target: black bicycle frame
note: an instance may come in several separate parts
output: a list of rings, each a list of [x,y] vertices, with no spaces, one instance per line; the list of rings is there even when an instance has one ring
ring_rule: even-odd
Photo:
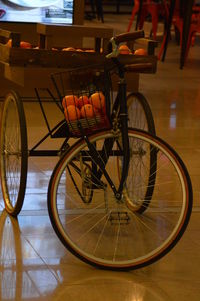
[[[111,116],[111,121],[114,117],[115,113],[119,110],[120,130],[122,134],[122,148],[118,151],[112,151],[114,140],[109,138],[105,140],[102,150],[98,151],[93,143],[91,143],[88,137],[84,134],[84,138],[88,146],[90,154],[92,157],[98,168],[93,167],[97,170],[92,169],[95,173],[95,178],[99,180],[101,179],[102,175],[104,175],[114,193],[116,198],[119,200],[121,199],[122,192],[128,173],[129,164],[130,158],[129,146],[128,129],[128,112],[126,98],[126,81],[124,75],[124,70],[121,68],[119,68],[120,72],[120,77],[118,85],[118,92],[117,97],[114,104]],[[123,163],[122,167],[120,183],[118,189],[115,186],[105,168],[109,157],[111,154],[115,155],[119,155],[123,157]]]

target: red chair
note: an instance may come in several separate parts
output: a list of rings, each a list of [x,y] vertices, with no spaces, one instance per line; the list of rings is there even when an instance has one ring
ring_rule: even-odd
[[[142,29],[146,18],[149,14],[151,15],[152,23],[152,28],[153,38],[156,39],[159,16],[161,15],[165,18],[167,18],[167,13],[165,3],[161,2],[156,2],[152,0],[143,0],[140,14],[138,22],[139,28],[140,29]],[[129,32],[131,28],[132,24],[136,14],[139,12],[140,2],[140,0],[135,0],[134,5],[132,12],[131,18],[128,25],[127,31]]]
[[[195,2],[192,9],[192,13],[190,23],[190,27],[189,31],[188,40],[186,48],[185,59],[187,58],[189,51],[190,46],[194,46],[195,40],[195,36],[197,32],[200,32],[200,7],[195,5]],[[183,33],[183,14],[181,13],[180,4],[180,0],[177,0],[176,3],[175,12],[172,20],[172,24],[174,25],[177,41],[180,45],[182,45]]]
[[[135,15],[139,12],[140,0],[134,0],[134,5],[132,11],[131,18],[128,25],[127,32],[129,32],[132,26],[132,24],[135,18]]]
[[[198,11],[197,15],[196,13],[192,15],[192,19],[189,32],[188,41],[186,50],[185,59],[185,61],[188,55],[189,51],[191,45],[194,46],[195,39],[196,37],[196,33],[200,33],[200,10],[199,9],[195,11],[197,12]]]

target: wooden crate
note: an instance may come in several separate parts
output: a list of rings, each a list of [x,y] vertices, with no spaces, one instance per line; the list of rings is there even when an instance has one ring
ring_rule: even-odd
[[[0,71],[0,77],[4,78],[27,89],[38,87],[49,87],[50,83],[49,80],[51,72],[57,72],[58,70],[69,69],[77,67],[100,64],[113,64],[111,60],[107,60],[105,56],[109,40],[113,35],[113,29],[82,26],[58,26],[42,24],[38,24],[37,29],[40,49],[24,49],[19,47],[21,39],[20,34],[3,30],[0,30],[0,60],[2,65],[3,75]],[[140,42],[146,45],[149,54],[145,56],[127,55],[119,55],[119,60],[125,65],[135,65],[131,73],[127,73],[126,77],[127,81],[127,86],[129,91],[137,91],[139,84],[139,73],[143,72],[148,73],[156,73],[157,58],[154,54],[155,44],[145,39],[140,39]],[[82,47],[82,39],[89,37],[94,40],[94,47],[95,52],[84,52],[72,51],[52,50],[52,48],[63,46],[65,47],[69,46],[78,47]],[[73,36],[78,44],[70,45],[68,36]],[[118,79],[114,76],[113,83],[114,89],[117,89],[117,83]],[[13,42],[13,47],[9,47],[5,44],[11,38]]]
[[[90,38],[90,43],[88,43],[88,48],[91,48],[98,52],[102,49],[103,53],[107,50],[107,46],[110,39],[113,35],[113,29],[111,28],[92,26],[94,27],[88,26],[79,26],[77,25],[71,26],[51,25],[41,24],[37,24],[37,32],[39,36],[39,42],[40,48],[46,49],[50,49],[53,47],[57,48],[62,47],[60,48],[66,47],[85,48],[84,41],[85,40]]]

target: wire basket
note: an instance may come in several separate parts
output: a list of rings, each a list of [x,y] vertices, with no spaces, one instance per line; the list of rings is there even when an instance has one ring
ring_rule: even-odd
[[[106,129],[110,127],[110,122],[109,118],[110,114],[110,107],[112,99],[112,90],[110,74],[105,68],[100,68],[97,66],[92,66],[85,68],[77,68],[72,70],[56,73],[52,75],[52,79],[59,98],[61,103],[70,134],[73,137],[79,137],[93,133],[95,131],[102,129]]]

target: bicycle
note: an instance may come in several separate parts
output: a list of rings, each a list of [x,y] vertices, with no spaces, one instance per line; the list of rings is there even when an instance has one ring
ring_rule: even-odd
[[[148,132],[137,129],[128,128],[125,75],[126,70],[131,70],[131,66],[123,66],[117,59],[116,50],[106,57],[113,62],[119,74],[119,90],[110,115],[110,128],[87,134],[82,127],[78,128],[81,138],[69,148],[56,165],[49,183],[48,196],[48,206],[50,219],[56,233],[67,249],[82,260],[97,267],[109,269],[133,269],[146,266],[161,258],[171,250],[182,236],[188,223],[192,208],[192,189],[189,175],[183,162],[175,151],[164,141]],[[115,50],[120,42],[126,41],[127,35],[112,38]],[[87,190],[87,201],[82,197],[80,192],[84,185]],[[104,83],[104,92],[108,100],[109,98],[107,88]],[[104,68],[104,75],[108,71]],[[106,108],[108,113],[110,108]]]
[[[40,142],[28,153],[26,149],[24,118],[17,106],[19,98],[14,94],[9,94],[4,105],[2,117],[1,144],[1,174],[2,188],[6,209],[11,215],[16,215],[20,212],[23,202],[25,187],[27,160],[28,155],[62,155],[54,169],[48,186],[48,211],[52,225],[57,235],[66,248],[72,253],[85,262],[99,268],[115,270],[124,270],[135,269],[146,266],[160,259],[172,249],[182,236],[188,224],[192,209],[192,188],[190,178],[186,168],[179,156],[166,142],[154,135],[155,128],[152,122],[152,115],[145,111],[146,107],[142,106],[147,127],[145,132],[141,129],[129,128],[125,75],[127,71],[140,71],[152,68],[152,63],[144,59],[139,60],[139,64],[125,64],[118,57],[118,45],[122,42],[133,40],[142,36],[140,32],[119,35],[111,39],[111,50],[105,60],[105,64],[88,66],[88,70],[77,68],[71,71],[54,73],[52,77],[59,98],[58,107],[63,111],[61,103],[67,92],[75,95],[91,97],[92,93],[103,91],[105,98],[105,106],[98,113],[94,113],[92,118],[81,118],[71,122],[65,111],[65,118],[45,136],[60,137],[66,137],[59,151],[36,152],[36,148]],[[10,105],[15,107],[19,117],[21,132],[20,149],[9,149],[13,135],[12,131],[9,139],[8,117],[10,110]],[[13,183],[12,174],[9,169],[9,156],[15,156],[16,160],[20,159],[26,163],[19,162],[20,170],[13,196],[9,191]],[[110,76],[112,72],[117,72],[119,79],[119,89],[116,97],[113,102]],[[64,82],[71,82],[72,86],[70,91],[65,91]],[[68,141],[72,137],[80,139],[69,147]],[[11,175],[11,179],[7,178],[7,174]]]

